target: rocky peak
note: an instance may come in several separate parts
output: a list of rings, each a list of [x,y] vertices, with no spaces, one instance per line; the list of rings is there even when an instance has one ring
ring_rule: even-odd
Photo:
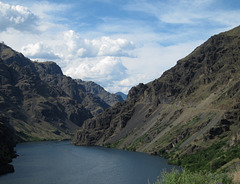
[[[136,86],[131,88],[129,91],[127,98],[127,100],[135,99],[136,100],[141,96],[143,96],[144,92],[148,87],[148,86],[142,83],[141,83]]]
[[[15,51],[3,43],[0,43],[0,57],[4,63],[9,64],[7,65],[14,63],[16,63],[21,66],[31,65],[33,64],[30,60],[26,58],[20,53]]]

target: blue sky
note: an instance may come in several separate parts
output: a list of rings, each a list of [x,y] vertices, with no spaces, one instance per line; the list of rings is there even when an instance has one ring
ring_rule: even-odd
[[[42,1],[30,0],[2,0],[0,3],[0,40],[33,60],[44,61],[49,60],[54,61],[60,65],[65,74],[74,78],[80,78],[84,80],[92,80],[103,86],[107,90],[111,92],[116,92],[120,91],[127,93],[130,88],[142,82],[147,83],[161,76],[164,71],[174,66],[177,61],[184,57],[205,41],[212,35],[234,28],[240,24],[240,1],[236,0],[124,0],[80,0],[76,1],[70,0],[46,0]]]

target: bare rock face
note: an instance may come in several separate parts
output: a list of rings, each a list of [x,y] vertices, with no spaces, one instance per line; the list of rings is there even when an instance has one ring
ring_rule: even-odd
[[[169,70],[163,73],[161,77],[147,84],[140,84],[130,90],[126,101],[120,105],[117,105],[97,116],[84,122],[83,126],[74,136],[73,143],[77,145],[102,145],[131,150],[142,151],[150,153],[163,155],[167,153],[172,159],[178,158],[180,163],[186,154],[194,154],[201,150],[209,148],[214,143],[228,142],[229,146],[237,146],[239,142],[238,134],[240,118],[240,72],[240,26],[234,29],[214,36],[198,47],[190,54],[186,57],[178,61],[176,65]],[[223,144],[222,150],[227,150],[227,144]]]
[[[92,119],[86,120],[80,133],[75,134],[74,139],[74,144],[79,145],[94,145],[98,142],[102,144],[111,136],[114,134],[119,133],[121,129],[125,127],[128,121],[131,117],[133,114],[133,110],[131,106],[131,105],[124,108],[120,108],[125,105],[123,104],[119,103],[110,109],[108,109],[99,115]]]

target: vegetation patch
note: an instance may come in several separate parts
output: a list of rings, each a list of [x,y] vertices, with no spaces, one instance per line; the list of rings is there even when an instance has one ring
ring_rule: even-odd
[[[144,144],[148,144],[147,143],[151,142],[151,138],[149,137],[147,133],[145,133],[145,134],[136,139],[134,142],[129,145],[126,149],[130,151],[137,151],[135,150]]]
[[[164,171],[154,184],[207,184],[232,184],[232,178],[230,178],[227,174],[219,173],[209,173],[201,171],[197,172],[192,172],[186,169],[185,169],[181,172],[178,170],[173,169],[171,172],[168,172]]]
[[[235,146],[226,149],[225,145],[226,145],[227,140],[223,141],[220,141],[217,143],[212,144],[210,147],[203,149],[199,150],[195,153],[194,154],[184,155],[183,157],[179,158],[175,158],[169,161],[170,164],[174,164],[183,166],[189,170],[191,171],[202,170],[208,171],[215,172],[227,163],[234,159],[239,158],[240,158],[240,142]]]
[[[113,143],[107,143],[103,145],[104,147],[111,148],[118,148],[119,144],[120,146],[121,144],[124,140],[126,138],[122,138],[117,141]]]

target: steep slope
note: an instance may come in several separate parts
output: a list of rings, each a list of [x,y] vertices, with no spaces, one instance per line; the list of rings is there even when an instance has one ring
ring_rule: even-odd
[[[154,154],[163,155],[171,159],[172,163],[184,165],[192,169],[197,168],[216,171],[215,169],[228,167],[229,163],[239,162],[238,153],[240,129],[240,89],[240,26],[230,31],[214,36],[197,48],[188,56],[178,61],[174,67],[167,71],[159,78],[147,84],[140,84],[129,91],[128,98],[123,104],[118,104],[98,116],[84,122],[83,127],[75,136],[73,143],[77,145],[101,145],[131,150],[142,151]],[[208,151],[209,155],[203,163],[200,153]]]
[[[77,128],[82,125],[83,121],[104,110],[110,106],[99,98],[85,91],[84,87],[78,84],[72,79],[64,75],[63,74],[59,66],[52,62],[45,62],[41,63],[37,62],[33,62],[26,58],[21,54],[14,51],[10,48],[1,43],[0,48],[0,95],[1,117],[9,118],[9,122],[14,128],[18,136],[24,140],[41,139],[59,139],[70,138],[70,134]]]
[[[98,114],[106,109],[110,107],[107,102],[106,102],[95,94],[93,94],[86,90],[85,86],[77,82],[77,80],[73,80],[73,79],[62,74],[62,72],[60,68],[56,63],[50,62],[44,62],[40,63],[35,61],[35,65],[39,74],[39,77],[46,83],[50,86],[56,89],[64,91],[69,97],[75,100],[85,108],[90,111],[92,115],[94,115]]]
[[[100,98],[110,106],[112,106],[119,102],[123,102],[123,100],[121,96],[116,94],[112,94],[108,92],[102,87],[94,82],[90,81],[84,81],[80,79],[76,79],[76,82],[81,85],[85,87],[86,92],[93,94],[94,96],[98,96]]]

